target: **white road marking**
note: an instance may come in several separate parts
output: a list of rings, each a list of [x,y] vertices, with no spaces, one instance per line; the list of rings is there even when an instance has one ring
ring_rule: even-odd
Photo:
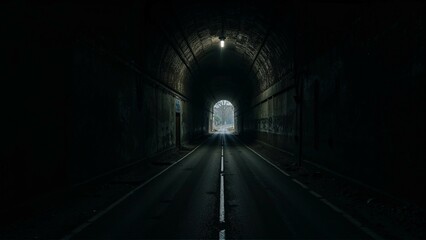
[[[221,173],[225,172],[224,171],[224,160],[222,155],[221,160]]]
[[[225,230],[221,230],[219,233],[219,240],[225,240]]]
[[[225,223],[225,215],[224,198],[224,176],[222,173],[220,176],[220,205],[219,220],[221,224]]]
[[[296,183],[301,186],[301,187],[305,189],[309,189],[306,185],[297,180],[293,178],[292,181]]]
[[[359,227],[363,226],[362,225],[359,221],[356,220],[351,216],[345,213],[341,214],[349,221],[355,225]]]
[[[177,161],[172,164],[154,176],[137,187],[129,192],[125,195],[110,205],[105,209],[101,211],[100,211],[94,216],[89,219],[84,223],[80,225],[74,229],[68,234],[61,239],[66,240],[70,239],[79,233],[94,222],[103,216],[111,210],[116,206],[125,200],[134,193],[145,186],[172,167],[179,163],[196,150],[208,140],[208,139],[204,140],[204,141],[191,151]]]
[[[339,208],[338,207],[331,203],[327,200],[323,198],[324,199],[320,199],[320,201],[321,201],[327,205],[335,211],[341,213],[343,213],[343,211]]]
[[[382,240],[385,238],[383,238],[377,234],[367,227],[360,227],[363,231],[374,239],[377,240]]]
[[[322,196],[314,191],[310,190],[309,192],[313,195],[318,198],[324,198]]]
[[[265,142],[258,140],[255,141],[262,143],[260,144],[262,144],[266,145],[279,151],[294,157],[294,153],[288,151],[274,146]]]
[[[282,173],[287,176],[290,176],[290,174],[289,174],[278,167],[274,164],[272,163],[268,160],[262,156],[246,145],[244,144],[247,148],[257,155],[268,163]]]
[[[344,211],[339,208],[327,200],[317,193],[311,190],[309,190],[310,193],[316,197],[325,204],[327,205],[335,211],[341,214],[350,222],[356,226],[369,236],[376,240],[382,240],[384,239],[369,228],[364,226],[358,221]],[[282,173],[287,176],[291,175],[282,170],[278,167],[262,156],[238,139],[242,144],[250,150],[268,163]],[[296,183],[297,183],[306,189],[310,189],[308,187],[297,180],[295,179],[291,179]]]
[[[220,177],[220,203],[219,216],[219,220],[221,227],[223,227],[225,222],[225,215],[224,196],[224,156],[223,152],[224,146],[224,138],[222,138],[221,156],[220,167],[220,172],[221,170]],[[219,232],[219,240],[225,240],[225,229],[221,229]]]

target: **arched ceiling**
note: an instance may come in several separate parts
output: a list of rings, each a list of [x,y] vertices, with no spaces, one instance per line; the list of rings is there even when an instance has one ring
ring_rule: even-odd
[[[293,74],[291,31],[290,12],[291,4],[283,2],[279,3],[262,5],[258,2],[242,1],[219,2],[207,1],[182,1],[171,4],[164,2],[158,1],[153,3],[150,9],[150,16],[155,23],[155,27],[162,34],[152,34],[149,59],[144,61],[149,64],[151,69],[157,69],[153,74],[170,86],[183,93],[198,98],[202,97],[211,101],[226,99],[236,102],[258,94],[266,89],[276,82]],[[219,45],[219,36],[226,36],[225,48],[221,49]]]

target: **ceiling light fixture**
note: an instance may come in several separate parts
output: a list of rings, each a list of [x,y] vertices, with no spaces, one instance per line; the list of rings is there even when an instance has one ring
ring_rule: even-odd
[[[225,37],[221,36],[220,38],[219,36],[220,42],[221,49],[222,48],[224,48],[225,44]]]

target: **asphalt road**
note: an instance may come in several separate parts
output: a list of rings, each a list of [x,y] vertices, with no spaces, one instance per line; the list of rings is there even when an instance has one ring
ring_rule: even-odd
[[[231,239],[236,238],[301,238],[346,239],[350,238],[363,239],[371,239],[368,235],[341,213],[338,209],[334,209],[292,179],[272,166],[239,142],[235,136],[226,134],[214,134],[201,146],[187,157],[132,194],[91,223],[85,225],[69,236],[76,239],[92,238],[112,239],[128,239],[133,238],[142,239],[153,238],[218,239],[220,230],[224,230],[222,237]],[[223,208],[221,208],[221,184],[223,188]],[[221,170],[221,159],[223,155],[223,174]],[[224,223],[220,223],[221,214],[224,219]]]

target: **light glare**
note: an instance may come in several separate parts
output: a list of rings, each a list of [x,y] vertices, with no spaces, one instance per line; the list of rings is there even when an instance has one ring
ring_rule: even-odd
[[[222,41],[221,39],[220,44],[222,48],[223,48],[225,44],[223,39]]]

